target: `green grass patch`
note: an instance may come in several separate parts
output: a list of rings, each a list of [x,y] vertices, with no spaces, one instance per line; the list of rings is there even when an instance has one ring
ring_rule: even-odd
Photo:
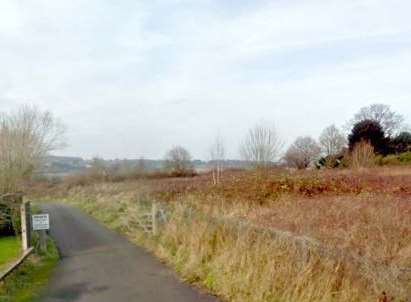
[[[16,237],[0,237],[0,271],[7,263],[11,262],[19,257],[21,253],[21,246],[20,240]]]
[[[49,239],[48,244],[48,252],[44,254],[32,254],[18,269],[5,279],[3,283],[0,283],[0,302],[31,302],[38,301],[42,290],[48,282],[50,276],[58,261],[59,257],[58,252],[53,242]]]

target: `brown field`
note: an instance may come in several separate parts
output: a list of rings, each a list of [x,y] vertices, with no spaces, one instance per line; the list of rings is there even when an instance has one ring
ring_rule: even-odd
[[[60,184],[38,184],[31,187],[31,195],[39,197],[48,196],[55,199],[74,200],[89,212],[107,223],[114,222],[120,230],[118,218],[98,212],[101,208],[126,212],[138,199],[159,200],[176,205],[180,204],[189,205],[210,216],[248,222],[255,226],[282,231],[318,242],[327,249],[336,250],[351,257],[368,263],[371,272],[360,271],[359,275],[348,271],[349,265],[345,267],[344,276],[327,288],[321,288],[321,279],[313,273],[308,279],[312,283],[308,287],[313,292],[322,290],[324,299],[297,289],[300,285],[293,285],[291,295],[289,285],[283,284],[274,291],[282,294],[275,298],[269,295],[253,301],[404,301],[411,296],[411,168],[397,167],[393,168],[378,168],[355,171],[347,170],[332,170],[295,172],[283,170],[261,171],[226,171],[222,183],[217,186],[211,186],[210,175],[204,174],[190,178],[153,178],[109,183],[73,177]],[[190,255],[199,248],[184,249],[182,260],[177,251],[169,252],[179,245],[201,245],[205,241],[195,242],[177,227],[184,224],[175,222],[173,228],[153,250],[172,264],[189,280],[201,283],[231,301],[246,301],[244,297],[253,293],[251,288],[247,294],[234,294],[236,286],[228,282],[223,289],[207,282],[213,264],[222,264],[210,257],[206,274],[192,268],[193,260]],[[322,268],[320,276],[330,278],[340,274],[341,263],[337,261],[326,269]],[[390,273],[372,277],[372,265]],[[224,256],[241,257],[236,253],[225,246]],[[231,239],[225,235],[217,233],[213,236],[222,236],[223,243]],[[230,271],[227,276],[239,278],[238,273]],[[263,282],[274,282],[274,276]],[[127,229],[128,235],[132,237],[133,230]],[[286,260],[292,265],[295,257]],[[271,293],[274,289],[268,286],[266,291]],[[293,278],[288,273],[282,278]],[[244,243],[243,249],[252,247]],[[270,245],[264,237],[266,248]],[[320,259],[322,265],[328,261]],[[246,283],[246,279],[235,282]],[[372,285],[367,281],[374,278]],[[204,230],[198,230],[205,237]],[[255,259],[262,255],[254,254]],[[188,264],[180,263],[184,259]],[[197,227],[202,226],[199,220]]]

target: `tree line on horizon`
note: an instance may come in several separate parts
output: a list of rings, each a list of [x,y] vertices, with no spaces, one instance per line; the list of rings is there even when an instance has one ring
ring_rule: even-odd
[[[403,115],[392,110],[387,104],[374,104],[363,108],[341,129],[333,125],[326,127],[322,132],[318,139],[308,136],[298,137],[284,152],[284,141],[275,127],[260,123],[249,129],[239,147],[239,154],[244,164],[252,167],[263,168],[277,166],[284,166],[297,169],[305,169],[309,167],[325,167],[366,166],[375,161],[375,155],[380,164],[411,161],[411,134],[408,129]],[[25,105],[12,112],[0,114],[0,191],[7,192],[19,190],[19,183],[26,178],[30,178],[33,173],[44,161],[51,152],[64,146],[65,126],[49,112],[44,112],[33,106]],[[164,173],[173,176],[184,176],[195,175],[194,162],[188,150],[181,146],[174,146],[164,155],[163,168]],[[219,134],[211,144],[209,150],[209,169],[212,173],[213,183],[218,183],[226,164],[224,139]],[[105,161],[96,158],[91,161],[90,170],[103,175],[109,173]],[[133,173],[146,170],[144,160],[140,159],[135,167]]]
[[[387,104],[375,104],[361,108],[345,126],[343,130],[332,124],[324,129],[317,140],[310,136],[300,136],[283,152],[284,142],[275,127],[271,127],[261,123],[249,129],[239,148],[239,152],[242,160],[248,163],[253,167],[261,168],[277,166],[284,166],[297,169],[305,169],[311,167],[321,168],[326,167],[330,168],[368,166],[375,162],[375,155],[382,165],[386,157],[389,159],[387,163],[398,161],[411,161],[411,133],[408,129],[403,115],[392,110]],[[188,150],[181,146],[175,146],[168,151],[165,157],[166,167],[177,176],[189,174],[193,171],[192,158]],[[218,135],[210,149],[210,161],[213,174],[213,180],[216,184],[220,177],[225,158],[224,140]]]

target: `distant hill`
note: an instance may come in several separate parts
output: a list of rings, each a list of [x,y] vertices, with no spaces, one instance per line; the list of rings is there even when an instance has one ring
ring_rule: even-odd
[[[80,157],[73,157],[53,156],[49,156],[45,161],[45,163],[39,172],[46,173],[67,173],[67,174],[84,170],[88,167],[88,162]]]
[[[37,173],[49,176],[62,176],[71,174],[84,172],[90,167],[92,160],[86,160],[80,157],[58,156],[48,156],[44,164]],[[152,171],[159,170],[164,167],[165,161],[163,160],[139,159],[116,159],[112,160],[102,160],[106,166],[112,168],[119,167],[138,168],[144,167],[145,170]],[[244,168],[247,166],[247,162],[236,160],[225,160],[223,165],[227,168]],[[208,170],[212,163],[207,161],[199,160],[193,160],[192,163],[194,167],[197,171],[204,171]]]

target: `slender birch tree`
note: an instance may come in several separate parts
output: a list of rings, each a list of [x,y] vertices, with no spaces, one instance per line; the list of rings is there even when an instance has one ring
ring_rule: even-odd
[[[213,183],[214,185],[218,185],[221,181],[224,167],[225,151],[224,141],[220,135],[218,135],[211,146],[210,151],[210,159],[212,170],[212,175]]]

